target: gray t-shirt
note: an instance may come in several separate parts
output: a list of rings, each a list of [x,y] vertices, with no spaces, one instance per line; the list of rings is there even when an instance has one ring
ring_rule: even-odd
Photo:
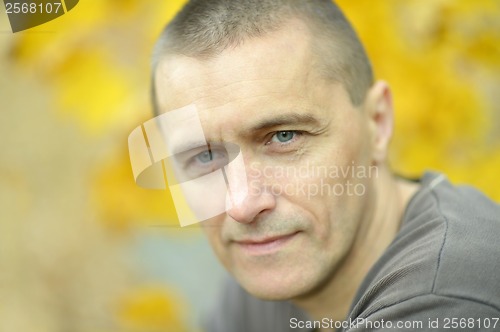
[[[336,324],[344,324],[337,331],[370,331],[374,330],[389,331],[432,331],[453,330],[476,331],[500,331],[500,207],[478,191],[466,186],[454,187],[442,174],[426,173],[420,181],[421,187],[408,204],[402,222],[401,228],[396,237],[367,275],[357,292],[346,320]],[[207,322],[206,332],[257,332],[312,331],[311,328],[295,328],[301,324],[314,324],[304,313],[287,301],[262,301],[248,294],[233,280],[229,279],[217,306]]]

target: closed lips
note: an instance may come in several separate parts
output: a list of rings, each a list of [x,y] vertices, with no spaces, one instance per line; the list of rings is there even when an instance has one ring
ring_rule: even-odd
[[[294,233],[283,235],[268,237],[261,239],[251,239],[237,240],[233,242],[235,242],[239,244],[250,245],[255,245],[271,243],[272,242],[289,238],[298,233],[299,232],[294,232]]]

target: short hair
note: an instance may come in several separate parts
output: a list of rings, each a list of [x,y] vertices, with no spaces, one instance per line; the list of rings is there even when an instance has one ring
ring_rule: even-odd
[[[166,55],[182,55],[203,60],[215,57],[230,47],[236,47],[249,39],[259,37],[279,29],[290,19],[295,18],[302,19],[310,30],[312,37],[311,47],[314,55],[318,57],[319,68],[324,78],[343,84],[349,95],[352,103],[357,106],[362,103],[368,90],[373,83],[373,74],[371,64],[359,39],[353,28],[337,5],[330,0],[190,0],[162,32],[154,48],[152,62],[153,78],[159,62]],[[153,102],[156,108],[156,103],[153,86]]]

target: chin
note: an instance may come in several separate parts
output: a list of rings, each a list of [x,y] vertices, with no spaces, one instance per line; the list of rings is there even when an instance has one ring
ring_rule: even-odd
[[[304,275],[304,272],[301,268],[301,271],[287,271],[287,273],[270,272],[258,273],[235,273],[234,275],[242,287],[250,294],[262,300],[275,301],[279,301],[288,300],[302,296],[308,293],[314,288],[316,284],[315,280],[308,275]]]
[[[302,294],[302,290],[298,289],[292,285],[288,287],[282,284],[276,285],[272,283],[269,283],[265,285],[257,285],[253,284],[249,285],[245,284],[241,284],[246,291],[253,296],[262,300],[271,301],[281,301],[290,300],[299,296]]]

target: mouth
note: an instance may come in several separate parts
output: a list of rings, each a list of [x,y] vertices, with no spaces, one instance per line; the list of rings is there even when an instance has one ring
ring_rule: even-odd
[[[278,251],[294,238],[300,232],[295,232],[290,234],[261,238],[263,239],[246,239],[242,240],[234,241],[235,244],[246,253],[250,255],[268,255],[274,253]]]

